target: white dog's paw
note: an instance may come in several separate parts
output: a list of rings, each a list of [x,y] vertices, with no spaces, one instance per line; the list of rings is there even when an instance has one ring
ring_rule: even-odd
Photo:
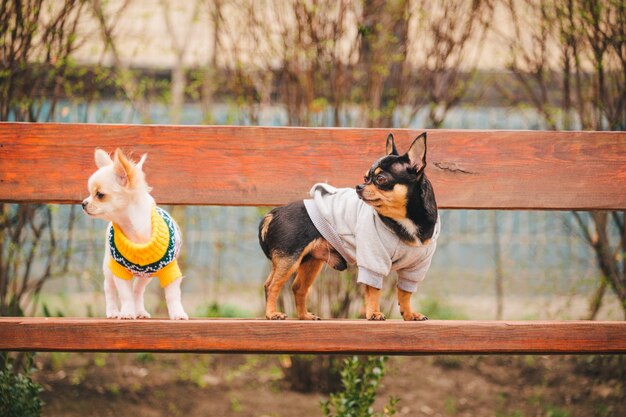
[[[185,312],[184,310],[180,309],[181,310],[171,311],[169,315],[171,320],[188,320],[189,317],[188,316]]]
[[[133,308],[122,308],[119,317],[119,319],[128,320],[132,320],[137,318],[136,314]]]
[[[137,312],[136,317],[138,319],[147,319],[151,318],[151,315],[145,310],[141,310]]]
[[[110,319],[119,319],[121,315],[120,311],[116,309],[114,310],[107,310],[106,315],[107,318]]]

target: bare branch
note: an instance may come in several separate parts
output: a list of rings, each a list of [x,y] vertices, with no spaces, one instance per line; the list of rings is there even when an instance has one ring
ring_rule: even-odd
[[[585,239],[590,245],[594,245],[595,240],[591,235],[587,226],[583,220],[582,219],[579,212],[572,212],[573,215],[580,227],[579,229]]]

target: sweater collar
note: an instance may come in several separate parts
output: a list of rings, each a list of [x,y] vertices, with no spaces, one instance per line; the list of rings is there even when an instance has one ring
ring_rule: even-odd
[[[139,265],[147,265],[158,261],[164,257],[170,244],[170,231],[166,222],[157,210],[156,206],[153,206],[151,214],[151,236],[149,241],[144,243],[136,243],[128,239],[117,225],[113,224],[113,232],[114,230],[113,243],[115,248],[124,258],[133,263]]]

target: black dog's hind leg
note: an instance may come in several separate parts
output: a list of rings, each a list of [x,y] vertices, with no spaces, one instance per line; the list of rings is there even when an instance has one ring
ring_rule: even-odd
[[[265,283],[266,307],[266,318],[272,320],[283,320],[287,318],[286,314],[276,310],[276,302],[282,288],[287,281],[297,269],[301,259],[294,260],[290,257],[283,257],[276,255],[272,259],[272,269]]]
[[[298,318],[301,320],[321,320],[317,315],[308,312],[307,305],[307,297],[309,290],[319,273],[324,263],[324,260],[315,259],[310,257],[303,261],[298,268],[296,277],[293,282],[292,289],[294,294]]]

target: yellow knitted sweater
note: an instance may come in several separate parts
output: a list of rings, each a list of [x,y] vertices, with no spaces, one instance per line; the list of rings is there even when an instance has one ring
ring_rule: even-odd
[[[111,223],[108,230],[108,238],[111,256],[109,267],[115,276],[129,281],[134,276],[150,277],[155,276],[159,279],[161,287],[165,287],[182,275],[176,259],[180,245],[180,233],[176,224],[165,211],[155,206],[152,211],[151,219],[152,227],[152,235],[148,242],[140,244],[131,241],[124,235],[117,225]]]

